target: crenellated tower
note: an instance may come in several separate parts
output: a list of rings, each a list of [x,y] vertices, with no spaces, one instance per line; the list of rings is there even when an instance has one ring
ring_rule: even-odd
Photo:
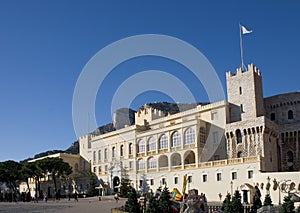
[[[248,71],[243,71],[242,68],[238,68],[236,74],[232,74],[231,72],[227,72],[226,75],[228,101],[230,104],[230,122],[234,122],[239,121],[246,120],[262,116],[265,114],[264,109],[263,91],[262,84],[262,79],[260,70],[252,64],[248,64]]]

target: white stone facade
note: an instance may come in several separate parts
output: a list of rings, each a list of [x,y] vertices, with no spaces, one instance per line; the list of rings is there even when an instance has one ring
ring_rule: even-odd
[[[151,190],[155,191],[159,186],[167,185],[171,191],[175,187],[182,190],[183,177],[186,173],[189,177],[188,188],[197,188],[201,192],[205,193],[209,201],[219,201],[224,199],[227,193],[237,189],[241,191],[244,202],[251,203],[253,187],[257,184],[266,183],[266,177],[268,173],[271,179],[280,179],[282,174],[277,172],[290,170],[299,171],[300,115],[300,92],[267,98],[263,99],[262,80],[260,70],[251,64],[246,72],[239,68],[236,74],[226,73],[228,101],[222,101],[198,106],[192,109],[166,116],[159,110],[146,106],[135,114],[135,124],[107,133],[96,136],[92,134],[85,135],[79,138],[80,154],[86,160],[91,163],[91,169],[98,177],[109,185],[111,189],[117,191],[121,178],[127,173],[132,181],[133,186],[138,190],[142,180],[146,178]],[[297,186],[300,182],[300,172],[293,172],[293,180]],[[262,186],[262,195],[267,192]],[[278,196],[272,200],[279,201]],[[291,119],[291,109],[294,114]],[[289,116],[288,120],[283,118]]]

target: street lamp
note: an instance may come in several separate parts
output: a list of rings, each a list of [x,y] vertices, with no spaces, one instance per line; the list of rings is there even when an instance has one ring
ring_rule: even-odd
[[[286,183],[287,182],[292,181],[290,180],[284,180],[286,179],[278,181],[279,195],[279,205],[281,205],[281,191],[282,185]]]
[[[231,196],[233,196],[233,181],[230,182],[231,186]]]

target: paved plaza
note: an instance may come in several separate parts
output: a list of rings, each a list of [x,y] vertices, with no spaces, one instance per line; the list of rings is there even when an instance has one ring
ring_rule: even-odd
[[[39,201],[38,203],[28,202],[30,203],[16,202],[18,203],[13,202],[13,203],[0,202],[0,213],[54,213],[52,212],[59,213],[70,213],[68,212],[75,213],[111,213],[111,208],[120,207],[125,204],[126,200],[121,198],[117,204],[112,196],[106,196],[108,197],[103,197],[101,201],[99,201],[98,197],[87,198],[83,198],[76,202],[72,198],[69,202],[68,199],[62,199],[58,201],[49,200],[47,203],[43,201]]]

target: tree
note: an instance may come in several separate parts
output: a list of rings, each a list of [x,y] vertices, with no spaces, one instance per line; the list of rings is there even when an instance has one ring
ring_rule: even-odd
[[[120,187],[119,196],[124,198],[128,198],[129,192],[131,188],[130,182],[130,178],[129,180],[128,175],[125,175],[121,180]]]
[[[89,174],[90,178],[89,183],[89,188],[87,194],[88,196],[93,197],[91,196],[96,196],[98,195],[98,191],[95,187],[99,184],[96,183],[98,183],[97,179],[94,174],[90,172]]]
[[[154,197],[153,193],[150,193],[149,201],[146,211],[146,213],[156,213],[158,208],[158,202],[156,198]]]
[[[37,161],[38,166],[41,170],[44,176],[46,176],[50,174],[52,178],[54,184],[55,194],[58,195],[57,184],[57,179],[61,178],[65,178],[72,173],[72,167],[67,163],[63,161],[63,159],[56,157],[54,158],[45,158]]]
[[[243,206],[241,200],[241,195],[238,190],[236,190],[232,199],[231,205],[232,209],[231,208],[232,212],[239,213],[243,213]]]
[[[222,205],[222,209],[224,212],[225,213],[230,213],[232,212],[231,197],[230,193],[228,193],[225,198]]]
[[[12,194],[12,200],[16,200],[16,193],[18,193],[17,187],[18,183],[21,179],[21,172],[20,174],[21,168],[21,164],[11,160],[7,160],[9,161],[1,162],[0,163],[0,182],[2,182],[6,183],[7,187],[11,190]]]
[[[140,213],[140,206],[137,199],[137,195],[136,190],[132,187],[131,187],[128,195],[128,199],[125,204],[125,211],[129,212],[130,213]]]
[[[294,208],[294,203],[291,199],[291,196],[289,195],[285,197],[284,200],[284,204],[283,202],[282,206],[280,210],[280,213],[292,213],[295,211],[293,211],[295,207]]]
[[[269,194],[266,194],[263,206],[273,206],[272,201],[272,200]]]
[[[145,175],[142,175],[141,178],[140,182],[141,180],[141,185],[139,186],[141,194],[143,195],[149,192],[150,187],[149,186],[147,183],[147,180]]]
[[[158,202],[158,212],[162,213],[166,213],[171,212],[170,206],[171,208],[171,203],[170,198],[171,198],[168,188],[165,186],[162,192]]]

